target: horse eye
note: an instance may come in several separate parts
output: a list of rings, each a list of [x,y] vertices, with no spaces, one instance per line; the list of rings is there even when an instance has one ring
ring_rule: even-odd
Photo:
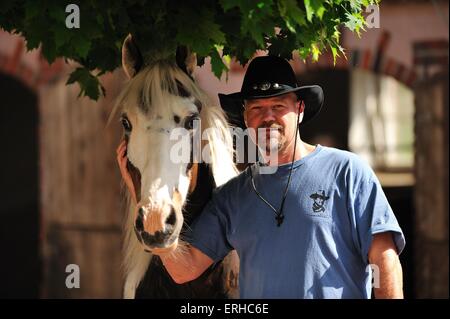
[[[132,129],[131,123],[129,122],[128,118],[124,117],[121,120],[122,125],[124,129],[126,132],[130,132]]]
[[[192,114],[185,119],[184,124],[184,128],[188,130],[192,130],[194,127],[194,121],[198,120],[200,119],[198,115],[199,114]]]

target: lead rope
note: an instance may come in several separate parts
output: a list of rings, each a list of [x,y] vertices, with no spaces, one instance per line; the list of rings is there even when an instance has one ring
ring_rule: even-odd
[[[280,227],[284,220],[284,216],[283,211],[285,200],[287,196],[287,192],[290,184],[293,167],[295,156],[297,139],[299,127],[299,124],[300,112],[298,113],[297,122],[295,136],[294,147],[294,151],[293,155],[289,174],[288,179],[283,195],[279,210],[276,210],[273,205],[268,202],[260,193],[256,188],[252,170],[250,171],[251,175],[251,180],[253,189],[258,197],[268,206],[272,209],[276,216],[275,215],[275,219],[277,222],[277,226]]]

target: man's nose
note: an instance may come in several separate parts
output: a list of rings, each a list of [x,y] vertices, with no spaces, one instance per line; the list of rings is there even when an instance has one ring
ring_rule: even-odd
[[[275,114],[272,108],[270,107],[266,108],[263,108],[261,112],[262,112],[261,115],[263,121],[266,122],[270,122],[274,120],[275,118]]]

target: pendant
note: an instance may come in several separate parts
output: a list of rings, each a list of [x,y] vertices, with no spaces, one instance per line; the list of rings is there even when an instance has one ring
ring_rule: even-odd
[[[280,227],[280,226],[283,222],[284,218],[284,215],[282,214],[280,214],[275,217],[275,218],[277,222],[277,226]]]

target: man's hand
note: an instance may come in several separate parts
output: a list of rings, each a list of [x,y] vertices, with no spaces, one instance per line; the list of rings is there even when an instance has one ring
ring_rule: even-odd
[[[125,140],[123,140],[119,145],[116,151],[117,155],[117,160],[120,170],[123,179],[135,203],[137,203],[136,195],[133,182],[130,174],[127,168],[127,162],[128,160],[126,154],[127,144]]]

